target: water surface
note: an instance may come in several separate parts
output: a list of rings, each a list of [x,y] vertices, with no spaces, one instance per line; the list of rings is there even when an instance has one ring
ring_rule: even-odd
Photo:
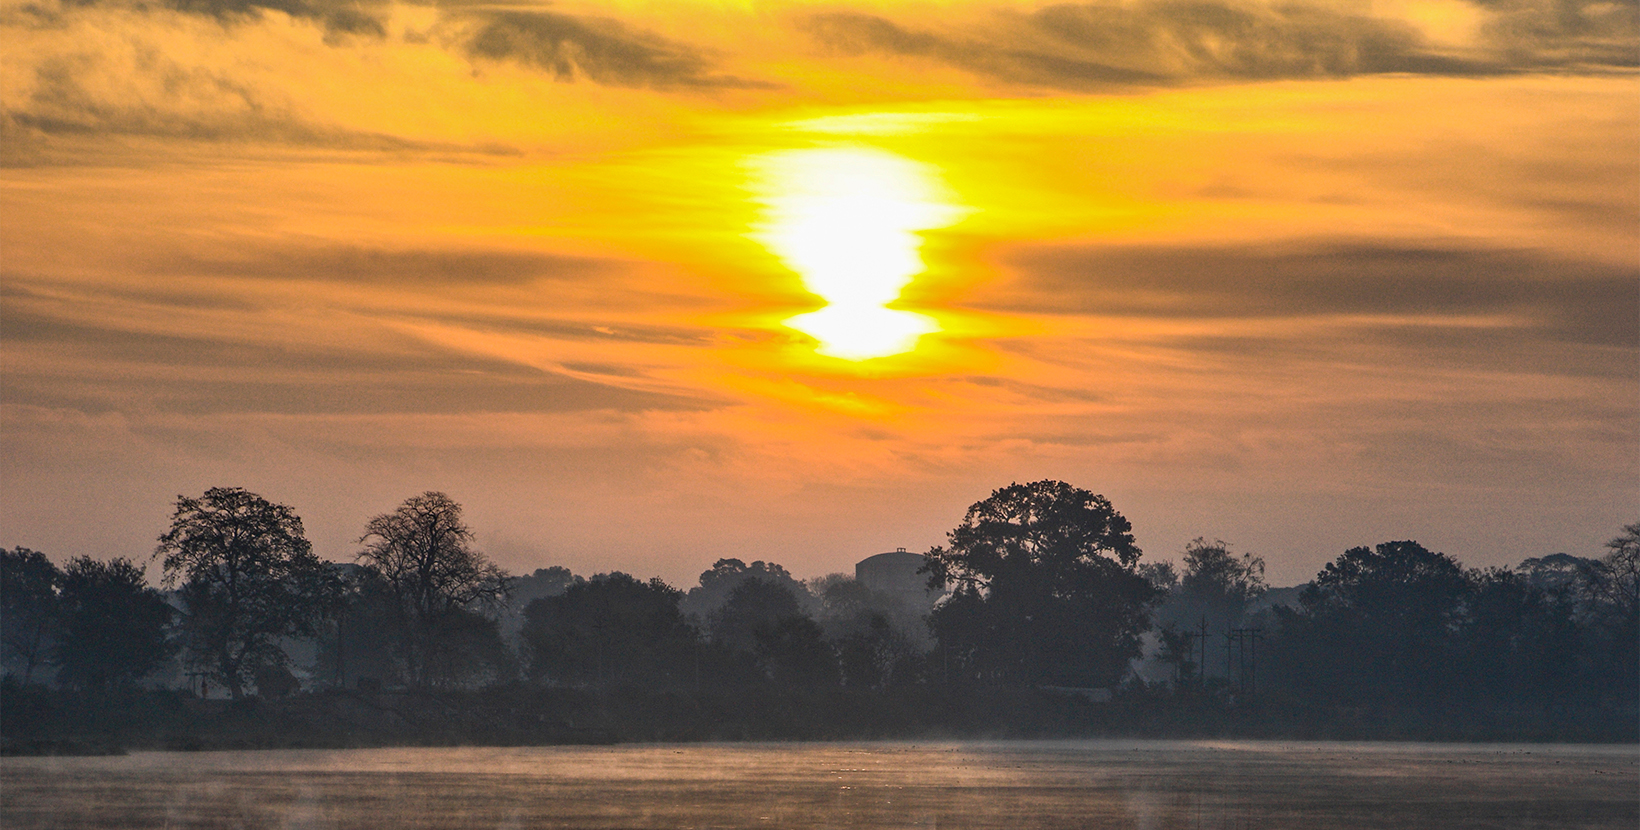
[[[102,758],[6,758],[0,766],[0,824],[10,830],[41,827],[136,828],[903,828],[1622,828],[1640,827],[1640,753],[1634,746],[1373,744],[1278,742],[1095,741],[1091,742],[626,745],[610,747],[467,748],[148,753]]]

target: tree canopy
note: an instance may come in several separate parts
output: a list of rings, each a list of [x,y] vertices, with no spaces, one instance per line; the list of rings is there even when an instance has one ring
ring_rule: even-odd
[[[1131,525],[1104,497],[1057,480],[1005,486],[969,508],[962,523],[949,534],[949,545],[931,549],[926,567],[932,585],[955,584],[956,592],[933,613],[933,626],[947,657],[976,677],[1001,681],[1086,686],[1114,684],[1125,673],[1128,661],[1139,654],[1139,635],[1148,625],[1147,611],[1159,592],[1136,568],[1141,553],[1131,534]]]
[[[695,655],[697,635],[677,609],[682,593],[657,579],[644,582],[618,572],[571,584],[559,595],[535,599],[526,607],[522,638],[532,678],[556,684],[620,685],[644,682],[666,686],[677,681]]]
[[[1264,560],[1248,552],[1238,556],[1230,552],[1230,546],[1221,540],[1209,542],[1199,537],[1186,545],[1183,556],[1184,567],[1177,590],[1177,599],[1186,625],[1204,619],[1215,628],[1228,628],[1239,624],[1249,604],[1268,590],[1263,578]]]
[[[494,611],[505,601],[509,590],[510,576],[472,547],[473,533],[463,520],[461,506],[444,493],[430,491],[408,499],[392,512],[372,518],[359,542],[365,547],[357,556],[383,578],[394,600],[400,645],[408,679],[419,685],[453,682],[460,659],[475,635],[470,617],[474,611]]]
[[[721,558],[699,576],[699,584],[688,591],[679,605],[685,614],[704,623],[728,601],[732,592],[744,582],[754,579],[779,585],[788,590],[801,603],[810,598],[808,592],[782,565],[755,559],[749,564],[737,558]]]
[[[159,667],[174,651],[168,637],[168,627],[174,612],[157,591],[147,586],[143,570],[128,559],[118,558],[104,562],[80,556],[69,562],[61,578],[61,624],[55,652],[59,683],[85,688],[98,689],[136,681]]]
[[[0,551],[0,649],[0,660],[7,669],[22,668],[22,683],[30,683],[35,670],[45,662],[53,644],[59,604],[58,589],[62,574],[43,553],[22,547]]]
[[[315,631],[329,583],[325,564],[313,554],[299,517],[289,508],[235,486],[208,489],[199,499],[179,496],[170,529],[161,536],[154,556],[162,559],[166,585],[181,584],[178,594],[184,606],[184,642],[191,662],[202,667],[237,698],[242,695],[259,667],[287,664],[288,657],[276,641],[283,636],[308,636]]]

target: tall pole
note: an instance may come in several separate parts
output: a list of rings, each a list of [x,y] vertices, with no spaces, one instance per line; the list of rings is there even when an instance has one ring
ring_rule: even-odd
[[[337,663],[336,671],[338,688],[346,689],[344,653],[345,644],[344,631],[344,624],[346,611],[345,605],[338,610],[337,623],[336,657]]]
[[[1198,664],[1198,684],[1205,690],[1206,680],[1207,648],[1208,644],[1206,616],[1200,617],[1197,640],[1201,653],[1201,658]]]

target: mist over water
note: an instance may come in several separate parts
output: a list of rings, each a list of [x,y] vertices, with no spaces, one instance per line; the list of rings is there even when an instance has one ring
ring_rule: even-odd
[[[1084,742],[629,745],[615,747],[437,748],[161,753],[92,758],[5,758],[0,823],[7,828],[705,828],[957,827],[964,828],[1624,828],[1640,825],[1640,754],[1634,746],[1369,744],[1256,742],[1093,741]]]

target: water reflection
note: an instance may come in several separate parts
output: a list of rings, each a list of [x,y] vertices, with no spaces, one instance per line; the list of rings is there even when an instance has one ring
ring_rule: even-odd
[[[911,351],[920,336],[940,329],[931,317],[887,308],[912,278],[924,270],[919,232],[955,223],[965,212],[941,199],[936,177],[926,166],[883,150],[853,146],[781,151],[751,159],[763,215],[752,235],[801,276],[806,288],[829,303],[824,309],[790,318],[785,324],[819,340],[819,353],[856,361]]]
[[[135,828],[532,828],[837,827],[1088,828],[1574,827],[1632,829],[1640,820],[1635,794],[1640,778],[1634,747],[1128,742],[1093,743],[706,745],[484,749],[478,748],[139,754],[116,758],[4,759],[0,824],[11,830],[40,827]]]

